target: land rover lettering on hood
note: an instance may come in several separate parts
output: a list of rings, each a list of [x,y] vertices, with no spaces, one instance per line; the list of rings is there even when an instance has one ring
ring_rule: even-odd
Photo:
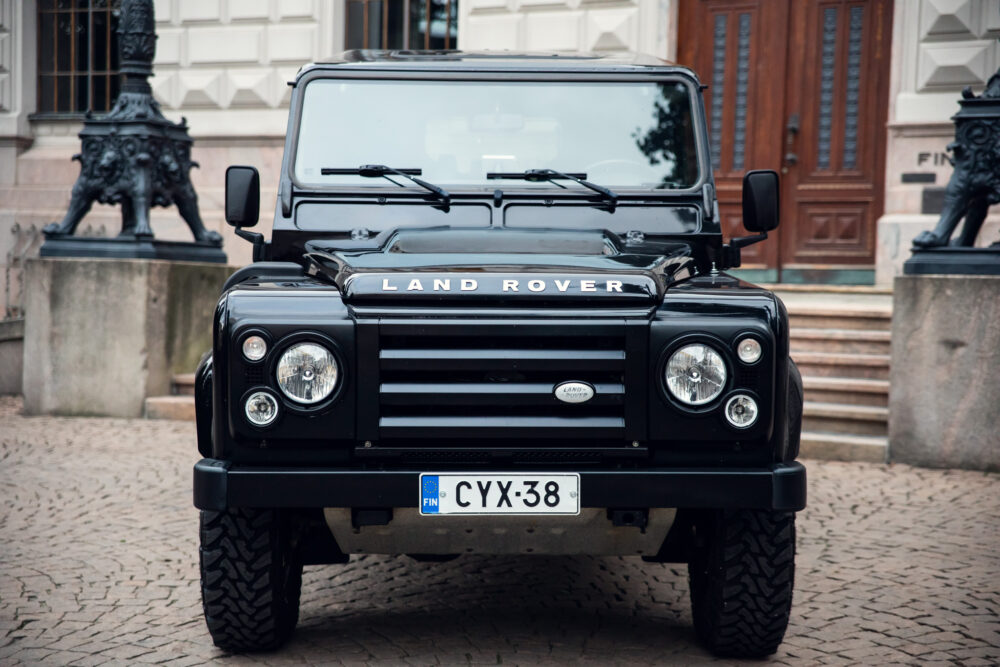
[[[357,51],[303,68],[292,83],[288,133],[274,200],[265,202],[271,229],[259,234],[260,176],[253,166],[231,166],[226,173],[226,219],[253,248],[253,261],[228,279],[217,302],[213,346],[196,373],[197,443],[193,501],[201,511],[201,571],[206,621],[214,642],[228,652],[276,649],[294,633],[304,564],[339,566],[358,554],[397,554],[434,562],[476,553],[615,556],[688,564],[695,630],[710,650],[721,656],[758,657],[774,653],[786,632],[792,597],[795,513],[806,505],[805,470],[798,461],[803,384],[788,354],[788,316],[775,294],[730,276],[745,246],[763,241],[778,224],[778,176],[770,171],[748,171],[743,182],[743,235],[723,240],[699,78],[687,68],[640,56],[619,56]]]

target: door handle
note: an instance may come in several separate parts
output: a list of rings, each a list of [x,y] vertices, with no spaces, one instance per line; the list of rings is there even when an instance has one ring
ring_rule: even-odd
[[[785,146],[786,150],[783,159],[782,173],[787,173],[788,167],[798,164],[798,156],[795,150],[796,140],[800,130],[800,117],[798,113],[794,113],[789,116],[786,126]]]

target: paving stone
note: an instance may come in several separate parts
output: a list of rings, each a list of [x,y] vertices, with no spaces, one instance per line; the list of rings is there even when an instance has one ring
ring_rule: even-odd
[[[692,628],[685,566],[623,558],[465,557],[443,564],[418,563],[408,558],[365,556],[341,566],[310,566],[305,569],[299,628],[289,645],[276,653],[233,657],[213,647],[201,615],[197,563],[197,512],[191,505],[191,468],[197,457],[193,425],[186,422],[20,416],[20,400],[0,396],[0,664],[160,664],[184,667],[222,661],[233,665],[674,664],[720,664],[699,647]],[[1000,653],[1000,475],[876,464],[809,461],[809,506],[799,515],[796,587],[791,625],[773,664],[998,664]]]

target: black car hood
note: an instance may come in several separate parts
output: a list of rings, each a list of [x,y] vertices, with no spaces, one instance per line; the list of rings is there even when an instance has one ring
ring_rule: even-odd
[[[600,231],[470,229],[440,229],[398,230],[378,247],[345,249],[336,247],[333,241],[313,241],[306,244],[312,272],[337,284],[348,303],[394,300],[445,302],[479,300],[508,302],[526,300],[551,303],[644,304],[659,302],[669,284],[692,275],[694,265],[689,244],[677,241],[643,242],[631,246],[622,242],[618,235]]]

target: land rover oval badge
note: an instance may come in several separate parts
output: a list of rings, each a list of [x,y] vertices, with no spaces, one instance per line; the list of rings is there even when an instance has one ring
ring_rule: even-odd
[[[595,390],[593,386],[585,382],[573,381],[568,381],[559,384],[555,387],[554,392],[555,397],[562,402],[576,404],[584,403],[592,399],[595,394]]]

